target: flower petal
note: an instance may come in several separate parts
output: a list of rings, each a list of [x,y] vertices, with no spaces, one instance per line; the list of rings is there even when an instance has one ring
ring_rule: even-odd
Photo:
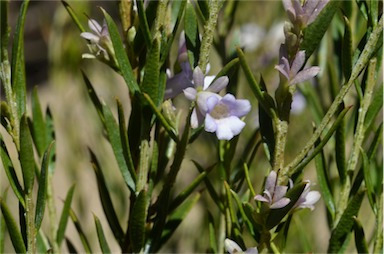
[[[215,132],[217,129],[217,125],[214,118],[213,118],[208,114],[207,113],[205,120],[205,126],[204,126],[206,131],[209,132]]]
[[[224,89],[228,84],[229,82],[229,78],[226,76],[222,76],[215,80],[207,89],[209,91],[217,93]]]
[[[259,194],[255,196],[254,199],[262,202],[266,202],[268,203],[271,201],[269,200],[263,196],[262,196]]]
[[[93,19],[89,19],[88,21],[88,25],[90,29],[98,35],[101,35],[102,28],[98,22],[97,21]]]
[[[269,191],[270,193],[274,193],[274,191],[276,184],[277,174],[276,172],[272,170],[269,174],[266,180],[265,186],[265,190]]]
[[[239,253],[243,252],[243,251],[237,243],[227,238],[224,240],[224,244],[227,251],[231,254],[235,253]]]
[[[99,43],[100,39],[100,37],[92,33],[88,32],[84,32],[80,34],[80,36],[96,44]]]
[[[258,254],[258,249],[255,247],[251,247],[253,248],[249,248],[243,253],[250,254]]]
[[[183,90],[183,91],[186,98],[192,101],[194,101],[196,98],[197,93],[196,89],[192,87],[189,87]],[[166,91],[167,93],[167,90]]]
[[[301,83],[316,76],[320,71],[320,67],[314,66],[315,67],[311,67],[299,72],[290,82],[290,85],[294,85],[300,83]]]
[[[290,78],[294,78],[298,73],[303,66],[305,61],[305,52],[306,51],[302,50],[298,52],[297,53],[293,62],[290,68]]]
[[[230,94],[226,94],[221,101],[225,104],[226,104],[229,109],[230,116],[231,115],[239,117],[242,117],[249,113],[251,109],[251,105],[249,101],[245,99],[235,99],[235,97],[234,96]]]
[[[219,140],[229,140],[240,133],[246,124],[238,118],[234,116],[229,117],[217,120],[216,121],[217,127],[216,134]]]
[[[181,72],[168,79],[166,84],[165,95],[164,93],[165,99],[175,98],[173,97],[175,97],[189,87],[193,87],[193,85],[191,81],[187,78],[184,72]],[[189,100],[193,100],[195,99],[191,99]]]
[[[204,85],[204,75],[201,69],[198,66],[194,69],[193,74],[193,81],[196,88],[199,87],[203,87]]]
[[[290,199],[285,197],[281,199],[274,203],[269,207],[272,209],[278,209],[284,207],[290,203]]]

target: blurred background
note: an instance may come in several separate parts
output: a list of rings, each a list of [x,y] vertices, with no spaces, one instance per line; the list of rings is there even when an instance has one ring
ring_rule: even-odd
[[[122,225],[126,225],[128,206],[128,193],[119,171],[110,146],[103,135],[97,114],[87,94],[80,70],[85,72],[93,84],[100,98],[114,109],[116,96],[123,102],[127,119],[130,113],[128,90],[122,78],[107,66],[96,60],[82,59],[81,55],[88,52],[85,40],[80,37],[80,33],[60,1],[31,1],[27,14],[25,26],[25,51],[27,82],[29,93],[33,87],[37,86],[43,108],[50,107],[54,119],[57,151],[54,179],[54,188],[58,211],[60,213],[67,190],[75,183],[76,187],[72,207],[79,219],[85,233],[90,239],[93,250],[100,251],[93,219],[93,214],[97,215],[101,220],[112,250],[118,252],[119,248],[111,233],[103,213],[99,199],[95,176],[90,161],[88,147],[92,148],[98,157],[105,174],[115,207]],[[277,71],[273,68],[278,62],[278,50],[283,38],[283,22],[287,17],[280,1],[240,1],[236,14],[234,28],[227,37],[228,49],[239,44],[246,50],[248,62],[257,78],[261,72],[269,90],[273,92],[279,81]],[[301,211],[295,216],[287,244],[287,252],[292,253],[301,251],[310,252],[326,252],[330,235],[327,226],[324,204],[320,201],[313,212],[307,210]],[[206,207],[214,214],[217,209],[208,194],[203,192],[203,196],[161,252],[204,252],[208,245]],[[313,118],[306,105],[305,98],[299,94],[295,100],[294,111],[291,120],[287,147],[286,160],[289,161],[299,152],[311,134]],[[200,164],[206,167],[213,164],[216,153],[213,135],[204,134],[190,147],[177,180],[175,191],[180,190],[199,173],[191,162],[191,158],[198,158]],[[97,6],[102,6],[119,23],[117,1],[67,1],[78,15],[84,27],[87,27],[88,16],[102,23],[102,14]],[[251,114],[247,115],[245,132],[240,139],[241,143],[249,137],[250,131],[258,126],[258,110],[254,99],[241,73],[238,81],[239,93],[238,97],[251,100],[253,107]],[[264,154],[260,149],[250,170],[255,190],[261,192],[262,183],[269,166]],[[83,251],[74,224],[69,220],[65,236],[72,241],[80,252]],[[375,222],[367,203],[360,213],[362,224],[372,229]],[[21,1],[10,1],[10,16],[11,34],[14,29]],[[222,67],[219,57],[214,49],[211,55],[211,74],[217,73]],[[309,164],[304,177],[316,183],[314,164]],[[8,187],[6,177],[1,169],[1,193]],[[176,57],[178,43],[176,38],[171,59],[172,65]],[[316,61],[320,67],[325,64],[326,58],[319,56]],[[8,202],[17,208],[16,198],[9,195]],[[14,251],[8,237],[5,251],[10,252]],[[4,129],[0,129],[5,139],[11,142]],[[366,230],[367,240],[372,236],[373,230]],[[183,98],[176,98],[175,103],[182,103]],[[249,239],[249,246],[255,243]],[[46,228],[47,219],[42,226]],[[319,80],[323,79],[321,72]]]

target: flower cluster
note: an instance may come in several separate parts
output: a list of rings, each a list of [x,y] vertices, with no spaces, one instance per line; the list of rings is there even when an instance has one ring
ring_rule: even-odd
[[[288,205],[291,201],[289,198],[285,197],[289,186],[283,186],[277,185],[277,174],[275,171],[271,171],[266,180],[264,194],[263,196],[259,194],[255,196],[255,200],[267,203],[270,209],[275,209],[282,208]],[[305,180],[306,184],[302,193],[299,198],[293,206],[292,211],[300,209],[308,208],[313,211],[314,205],[320,198],[320,193],[317,191],[310,191],[310,180]],[[294,187],[292,181],[290,181],[290,188]]]
[[[184,36],[181,36],[179,47],[179,52],[178,61],[181,68],[181,72],[168,79],[165,94],[165,99],[173,98],[183,91],[186,98],[196,103],[191,118],[191,127],[196,128],[204,124],[204,129],[208,132],[215,132],[219,140],[230,140],[241,132],[245,125],[241,118],[250,112],[251,108],[251,103],[247,100],[241,99],[237,99],[231,94],[227,94],[222,96],[218,93],[228,86],[229,80],[227,76],[217,78],[214,76],[205,76],[200,68],[196,67],[193,71],[189,63],[187,53]]]
[[[283,6],[286,11],[291,22],[295,25],[302,29],[312,23],[316,18],[321,11],[330,0],[305,0],[302,5],[301,0],[283,0]]]

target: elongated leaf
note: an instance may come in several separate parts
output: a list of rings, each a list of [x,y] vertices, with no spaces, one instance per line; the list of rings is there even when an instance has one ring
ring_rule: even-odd
[[[33,188],[35,171],[34,170],[35,165],[33,148],[32,143],[32,139],[28,124],[26,115],[24,114],[21,119],[20,126],[20,160],[22,171],[24,183],[24,193],[30,193]]]
[[[8,22],[9,2],[10,1],[0,1],[0,63],[5,62],[3,61],[8,60],[8,56],[4,55],[8,53],[8,46],[10,34],[10,28]]]
[[[0,253],[4,253],[5,239],[6,225],[3,214],[1,212],[0,217]]]
[[[367,189],[367,194],[369,202],[374,212],[377,208],[376,205],[376,201],[375,197],[376,195],[374,185],[372,180],[371,171],[372,168],[371,167],[369,159],[367,155],[361,147],[360,151],[362,155],[363,163],[362,167],[363,169],[364,179],[365,185]]]
[[[96,92],[86,74],[82,71],[82,75],[88,91],[88,93],[91,99],[103,124],[105,123],[105,121],[102,110],[102,104],[96,93]]]
[[[184,25],[185,35],[187,50],[188,58],[191,66],[196,66],[199,60],[200,48],[200,41],[198,28],[198,24],[196,14],[193,5],[189,2],[187,2],[187,3],[184,16]]]
[[[124,233],[122,228],[120,224],[111,199],[105,180],[104,176],[102,172],[99,164],[95,155],[90,151],[91,155],[91,159],[96,176],[97,180],[98,187],[100,200],[103,208],[104,213],[108,221],[110,228],[121,247],[123,246],[124,238]]]
[[[210,249],[207,251],[210,253],[218,253],[217,248],[216,232],[215,231],[216,227],[215,226],[214,219],[211,213],[210,214],[208,210],[209,229],[209,237]]]
[[[36,239],[36,252],[39,253],[45,253],[50,249],[50,245],[48,240],[46,236],[44,234],[42,230],[39,230]]]
[[[354,217],[354,223],[353,227],[355,238],[355,243],[358,253],[369,253],[369,251],[368,246],[366,241],[365,236],[364,230],[358,218]]]
[[[10,237],[11,240],[16,253],[26,253],[26,247],[25,247],[23,239],[16,222],[12,215],[12,214],[8,207],[2,198],[0,198],[1,209],[5,222],[7,226]]]
[[[331,216],[331,221],[332,223],[335,216],[335,214],[336,210],[334,202],[330,185],[329,181],[329,177],[327,173],[325,157],[323,151],[321,151],[315,158],[316,172],[318,183],[320,187],[321,195],[329,212]]]
[[[232,196],[235,200],[240,213],[243,220],[246,226],[250,232],[252,236],[255,235],[254,229],[252,225],[252,223],[249,219],[245,212],[241,201],[237,193],[232,190],[231,189],[231,194]]]
[[[71,17],[73,21],[76,25],[80,31],[80,32],[84,32],[86,31],[79,20],[79,19],[76,14],[72,8],[66,1],[62,0],[61,1],[62,3],[66,9],[68,13]]]
[[[18,179],[7,149],[4,142],[2,138],[0,138],[0,157],[3,164],[4,169],[8,179],[8,181],[12,189],[22,206],[25,206],[24,196],[23,191]]]
[[[159,74],[160,68],[159,64],[160,56],[160,38],[156,37],[153,40],[146,62],[144,74],[141,90],[144,93],[148,94],[157,107],[158,107],[163,99],[163,95],[160,95],[159,90],[163,90],[159,85]]]
[[[44,215],[46,200],[46,194],[48,182],[47,183],[48,179],[47,175],[48,173],[49,161],[51,157],[51,150],[54,144],[53,141],[49,146],[44,154],[41,168],[39,181],[39,185],[36,203],[35,224],[36,231],[39,231]]]
[[[134,253],[139,253],[144,246],[145,240],[145,232],[146,220],[148,211],[149,199],[146,190],[141,190],[134,204],[130,215],[129,224],[130,225],[129,230],[130,241],[132,244],[132,249]]]
[[[71,240],[66,237],[65,239],[66,243],[69,253],[73,253],[77,254],[78,252],[75,247]]]
[[[136,187],[136,181],[130,172],[126,163],[121,142],[120,131],[115,119],[111,111],[107,105],[102,105],[102,109],[105,121],[105,126],[108,134],[108,138],[110,142],[116,159],[121,173],[126,183],[130,190],[134,192]]]
[[[121,100],[116,99],[118,111],[119,126],[120,136],[122,147],[124,158],[129,171],[132,176],[133,179],[136,179],[136,174],[131,153],[131,149],[130,149],[128,137],[127,133],[127,129],[125,120],[123,107],[120,101]]]
[[[72,222],[73,222],[78,233],[81,241],[83,245],[84,249],[86,253],[93,253],[88,240],[83,230],[79,220],[77,216],[73,210],[71,208],[69,214],[70,215]]]
[[[383,85],[382,81],[373,94],[371,103],[366,114],[364,122],[364,129],[366,130],[370,128],[374,122],[374,121],[379,113],[383,105],[383,98],[382,93],[383,89]]]
[[[96,229],[100,246],[102,253],[111,253],[108,243],[105,237],[104,231],[100,222],[100,221],[97,216],[94,215],[94,219],[96,227]]]
[[[140,91],[139,87],[134,76],[131,65],[129,61],[122,42],[117,28],[113,20],[109,14],[105,10],[101,8],[103,12],[108,28],[110,36],[114,49],[117,62],[118,62],[120,71],[131,93],[134,94]]]
[[[147,19],[144,6],[143,0],[139,0],[135,3],[137,3],[137,11],[140,23],[140,26],[139,26],[143,33],[145,42],[147,45],[147,47],[150,47],[152,39],[151,31],[150,30]]]
[[[342,46],[342,67],[344,76],[346,80],[348,80],[351,74],[352,70],[352,58],[353,54],[352,49],[352,39],[353,39],[351,27],[350,23],[347,17],[344,17],[344,24],[345,26],[343,39]]]
[[[353,217],[356,217],[360,208],[365,192],[360,190],[350,201],[339,222],[335,229],[332,231],[328,249],[328,253],[336,253],[340,251],[345,241],[350,234],[354,223]]]
[[[338,171],[341,183],[344,184],[346,180],[347,176],[347,168],[345,154],[346,156],[346,138],[345,140],[346,132],[346,121],[344,118],[340,123],[338,127],[336,128],[335,137],[335,153],[337,169]],[[344,102],[342,102],[339,107],[339,112],[343,112],[341,111],[344,110]]]
[[[37,149],[38,154],[41,158],[45,150],[47,146],[46,136],[47,138],[46,129],[46,123],[45,123],[38,95],[37,88],[36,86],[33,90],[32,95],[32,118],[33,116],[32,128],[31,130],[34,143]]]
[[[14,36],[12,51],[12,76],[12,86],[13,92],[16,98],[17,105],[17,109],[19,118],[26,112],[26,87],[25,70],[24,47],[24,26],[27,8],[30,0],[24,0],[21,6],[18,19],[15,31]]]
[[[75,189],[75,185],[73,185],[68,191],[66,197],[60,219],[59,224],[57,231],[56,240],[57,244],[60,246],[64,237],[67,224],[71,207],[72,197],[73,199],[73,194]]]
[[[163,244],[172,236],[175,231],[185,218],[196,203],[200,198],[201,194],[197,193],[192,196],[191,196],[181,205],[172,213],[170,215],[165,227],[164,233],[162,234],[161,243]]]
[[[170,206],[169,211],[173,211],[175,209],[189,197],[200,183],[205,179],[210,172],[211,172],[215,165],[212,165],[202,172],[194,179],[190,185],[189,185],[178,195],[176,197],[173,201]]]
[[[327,30],[331,22],[334,15],[338,9],[341,1],[329,1],[329,2],[319,14],[314,22],[309,25],[304,31],[304,37],[303,41],[300,48],[306,50],[306,58],[309,58],[320,43],[323,36]]]

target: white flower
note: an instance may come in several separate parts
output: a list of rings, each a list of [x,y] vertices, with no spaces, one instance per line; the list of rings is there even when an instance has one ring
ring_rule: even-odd
[[[230,254],[239,253],[239,254],[243,253],[252,254],[258,254],[258,251],[256,247],[249,248],[245,251],[243,251],[237,243],[228,238],[226,238],[224,242],[225,248]]]
[[[276,209],[284,207],[289,204],[291,200],[289,198],[285,197],[288,187],[286,186],[281,186],[277,185],[277,174],[276,172],[272,170],[268,176],[266,180],[264,194],[263,196],[259,195],[260,194],[256,195],[254,199],[259,201],[268,203],[271,209]]]
[[[308,179],[305,187],[303,192],[300,197],[295,204],[292,209],[300,209],[309,208],[311,211],[314,210],[314,204],[319,200],[321,196],[319,192],[317,191],[310,191],[310,182]]]

